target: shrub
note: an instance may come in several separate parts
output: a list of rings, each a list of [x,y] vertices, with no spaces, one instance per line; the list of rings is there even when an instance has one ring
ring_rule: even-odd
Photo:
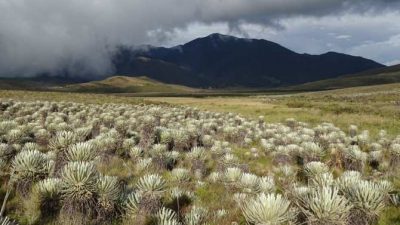
[[[90,143],[85,142],[83,143],[77,143],[72,145],[68,147],[66,154],[66,157],[68,161],[91,161],[95,159],[97,155],[97,153],[94,148],[94,146]]]
[[[170,209],[162,207],[159,211],[158,211],[156,216],[157,222],[158,225],[180,225],[176,213]]]
[[[338,189],[330,187],[321,187],[323,188],[318,188],[312,191],[303,198],[300,207],[302,211],[306,216],[309,223],[312,224],[325,225],[323,224],[336,225],[343,225],[347,224],[349,212],[352,207],[348,200],[339,194]]]
[[[62,197],[63,201],[62,212],[63,220],[70,218],[74,220],[69,223],[85,223],[89,220],[94,216],[95,202],[96,186],[96,182],[98,178],[97,172],[93,163],[87,162],[71,162],[64,166],[61,176],[62,180]]]
[[[61,193],[62,187],[62,183],[61,179],[55,178],[48,178],[46,179],[41,181],[37,183],[35,188],[38,193],[40,197],[42,212],[44,211],[46,212],[50,212],[55,209],[58,209],[58,203]]]
[[[205,208],[194,206],[193,206],[189,212],[184,216],[184,224],[187,225],[201,225],[205,224],[208,217],[208,212]]]
[[[125,200],[123,205],[127,216],[132,218],[136,216],[139,210],[141,199],[142,198],[140,194],[136,192],[132,192],[125,197]]]
[[[141,209],[144,210],[144,213],[152,213],[156,211],[157,211],[160,206],[160,199],[161,195],[165,192],[166,188],[166,181],[160,176],[156,174],[152,174],[150,175],[146,175],[143,177],[141,177],[136,185],[138,192],[142,196],[141,203]]]
[[[100,176],[97,181],[96,184],[96,190],[98,201],[99,207],[101,211],[99,214],[99,216],[106,220],[107,216],[115,211],[117,202],[120,197],[121,192],[117,177],[107,176]]]
[[[166,187],[166,181],[160,176],[156,174],[153,174],[149,175],[145,175],[144,177],[140,178],[136,186],[139,192],[143,195],[159,196],[160,195],[165,191]]]
[[[24,195],[26,195],[30,189],[32,183],[45,178],[49,173],[49,166],[48,161],[43,153],[38,151],[34,150],[32,151],[23,151],[16,155],[12,162],[11,181],[17,185],[17,189]]]
[[[351,202],[354,206],[351,215],[351,220],[357,221],[361,224],[370,224],[375,222],[385,206],[385,201],[384,203],[386,193],[380,188],[379,184],[368,181],[357,180],[352,182],[350,186],[344,191],[345,195]]]
[[[7,217],[0,216],[0,224],[3,225],[18,225],[16,222]]]
[[[290,202],[279,194],[265,194],[263,193],[249,200],[245,200],[242,206],[241,206],[243,214],[248,222],[252,224],[268,224],[275,225],[288,223],[290,221],[294,218],[295,214],[290,207]]]

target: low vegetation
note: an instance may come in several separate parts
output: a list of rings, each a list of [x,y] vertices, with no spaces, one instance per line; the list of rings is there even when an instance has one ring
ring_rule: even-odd
[[[372,136],[376,136],[382,128],[389,133],[394,135],[400,133],[400,83],[391,84],[350,88],[326,91],[314,92],[305,92],[293,94],[285,94],[277,93],[261,94],[251,97],[238,96],[234,97],[215,97],[193,98],[180,97],[170,98],[142,98],[149,101],[169,103],[170,104],[187,105],[205,110],[221,112],[233,112],[256,119],[260,116],[264,116],[266,122],[274,123],[277,122],[282,122],[287,118],[294,118],[300,121],[306,122],[315,126],[323,122],[329,122],[334,124],[340,128],[345,130],[351,124],[357,125],[361,129],[369,130]]]
[[[238,224],[271,225],[286,224],[337,225],[395,224],[399,215],[400,199],[400,136],[392,131],[380,130],[374,135],[347,120],[348,125],[339,127],[327,122],[301,122],[296,119],[286,119],[279,122],[265,122],[269,118],[257,117],[253,114],[246,116],[230,112],[213,112],[192,107],[160,104],[149,104],[148,100],[98,95],[86,95],[53,93],[35,94],[3,91],[0,103],[0,175],[1,187],[0,196],[4,203],[1,211],[0,224],[124,224],[195,225],[217,224],[222,225]],[[282,100],[278,97],[260,97],[257,101],[276,101],[288,108],[289,101],[297,101],[298,97]],[[74,98],[74,102],[66,101],[68,96]],[[9,100],[10,96],[19,100]],[[316,101],[316,106],[323,103]]]

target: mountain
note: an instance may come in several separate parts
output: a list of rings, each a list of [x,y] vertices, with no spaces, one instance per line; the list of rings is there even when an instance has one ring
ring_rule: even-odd
[[[113,62],[116,68],[117,66],[116,73],[129,76],[135,72],[135,74],[143,74],[153,79],[167,83],[172,84],[178,84],[190,86],[199,86],[198,84],[203,83],[203,80],[197,77],[197,74],[186,68],[180,66],[176,64],[161,60],[157,59],[153,59],[145,57],[135,55],[134,51],[129,48],[119,48],[119,50],[113,59]]]
[[[132,74],[144,74],[149,77],[163,82],[187,85],[194,87],[213,87],[217,88],[230,87],[272,87],[292,85],[338,77],[342,75],[357,73],[366,70],[384,68],[385,66],[369,59],[333,52],[329,52],[321,55],[299,54],[273,42],[265,40],[240,38],[218,34],[212,34],[206,37],[196,39],[188,43],[170,48],[149,46],[137,49],[121,46],[112,58],[117,74],[127,75]]]
[[[182,93],[180,94],[188,93],[192,93],[199,90],[179,85],[166,84],[143,76],[137,77],[115,76],[102,80],[83,83],[77,84],[73,84],[67,85],[60,89],[60,91],[80,92],[101,93]]]
[[[167,84],[176,84],[199,88],[252,88],[261,89],[291,86],[295,85],[340,77],[344,75],[352,76],[361,72],[385,69],[383,65],[368,59],[334,52],[330,52],[320,55],[300,54],[290,50],[276,43],[260,39],[249,39],[217,34],[212,34],[206,37],[199,38],[185,44],[169,48],[149,46],[137,47],[119,46],[112,56],[112,64],[115,69],[113,73],[94,76],[89,74],[85,76],[76,76],[65,71],[59,74],[45,74],[32,78],[0,78],[0,89],[20,89],[43,90],[52,89],[70,84],[75,84],[94,81],[114,76],[115,74],[132,77],[143,76]]]
[[[359,73],[341,76],[336,78],[317,81],[289,87],[283,90],[295,90],[300,91],[321,90],[338,89],[351,87],[362,86],[378,85],[383,84],[400,83],[400,65],[393,66],[377,69],[370,70]]]

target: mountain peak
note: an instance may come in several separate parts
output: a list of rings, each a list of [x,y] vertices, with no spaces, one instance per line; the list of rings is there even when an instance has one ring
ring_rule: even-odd
[[[345,55],[345,54],[333,51],[329,51],[323,54],[321,55]]]
[[[230,42],[235,41],[242,40],[242,39],[237,37],[223,34],[218,33],[214,33],[207,36],[198,38],[191,41],[185,44],[185,45],[198,44],[202,45],[203,43],[207,43],[212,45],[215,47],[216,47],[221,44],[226,43],[232,43]]]
[[[276,43],[262,39],[246,39],[218,33],[214,33],[207,36],[195,39],[185,44],[170,48],[153,48],[146,52],[134,52],[132,56],[121,54],[117,61],[116,70],[122,74],[149,74],[166,82],[176,81],[181,84],[205,87],[209,86],[216,87],[231,87],[235,86],[254,87],[269,87],[296,84],[337,77],[342,75],[359,72],[370,69],[381,68],[385,66],[371,60],[339,53],[331,52],[320,55],[299,54]],[[136,58],[145,57],[155,64],[144,63]],[[191,82],[194,78],[197,82]]]
[[[240,39],[240,38],[233,36],[217,33],[213,33],[204,38],[207,38],[219,40],[235,40]]]

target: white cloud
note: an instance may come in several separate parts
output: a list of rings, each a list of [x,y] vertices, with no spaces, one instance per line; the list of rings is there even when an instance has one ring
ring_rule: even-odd
[[[370,41],[358,46],[351,48],[350,53],[357,55],[371,55],[371,58],[376,58],[381,60],[384,64],[389,65],[393,65],[400,61],[400,34],[390,36],[385,40],[374,42]]]
[[[340,35],[336,36],[336,39],[349,39],[353,36],[349,35]]]
[[[387,64],[400,58],[399,38],[400,32],[400,24],[393,23],[393,21],[400,21],[400,13],[396,12],[382,14],[345,14],[338,16],[326,16],[317,18],[309,16],[297,17],[293,17],[279,20],[280,27],[272,27],[259,24],[243,23],[239,25],[241,31],[247,34],[246,35],[230,30],[228,25],[223,23],[213,24],[193,24],[184,29],[175,29],[170,41],[164,43],[169,46],[188,41],[199,36],[204,36],[210,33],[217,32],[241,36],[249,36],[255,38],[260,38],[270,40],[278,43],[300,53],[306,53],[319,54],[331,51],[342,52],[367,57],[382,63]]]
[[[110,71],[109,53],[118,44],[171,44],[216,32],[229,33],[237,35],[270,39],[299,51],[312,53],[325,51],[328,43],[339,50],[349,48],[328,36],[324,33],[331,30],[339,35],[344,34],[353,36],[348,44],[352,44],[364,39],[359,36],[373,35],[372,41],[385,41],[386,35],[398,31],[397,25],[392,21],[399,21],[398,11],[399,1],[383,0],[226,0],[102,0],[0,0],[0,75],[30,75],[40,72],[55,72],[62,68],[70,69],[73,74],[93,73],[98,74]],[[364,14],[368,17],[384,18],[388,15],[396,15],[390,23],[380,27],[365,24]],[[339,21],[346,14],[354,15],[354,21]],[[378,28],[379,32],[372,34],[372,28]]]
[[[389,66],[396,65],[400,64],[400,58],[399,60],[395,60],[386,62],[385,64]]]

